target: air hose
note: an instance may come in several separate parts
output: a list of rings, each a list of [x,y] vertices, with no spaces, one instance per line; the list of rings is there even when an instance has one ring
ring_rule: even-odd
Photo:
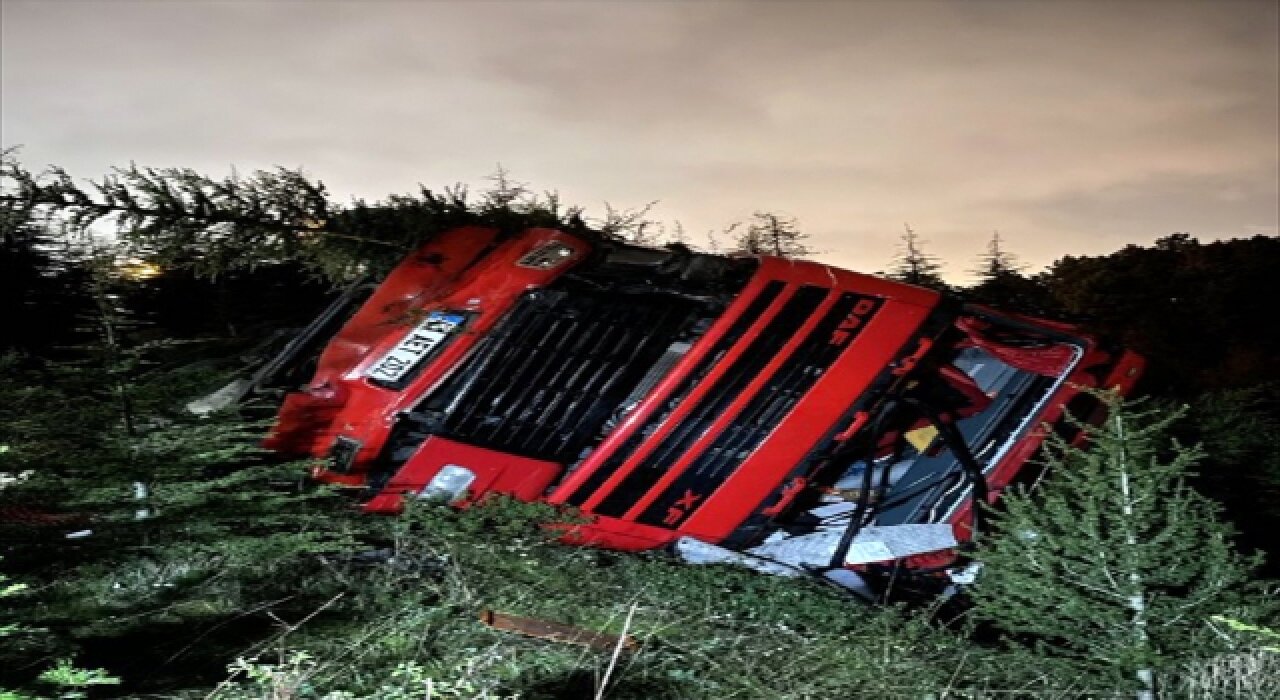
[[[907,397],[900,400],[905,404],[913,408],[934,426],[943,442],[959,463],[972,488],[972,530],[975,535],[983,526],[982,508],[987,502],[989,490],[982,468],[973,455],[951,415],[939,412],[931,405],[919,399]],[[869,513],[871,491],[874,475],[875,447],[879,442],[887,418],[897,406],[897,401],[889,401],[878,414],[869,431],[871,446],[864,460],[865,466],[861,491],[848,528],[843,533],[828,565],[828,570],[843,567],[849,550],[856,536],[870,520]],[[885,466],[886,473],[881,479],[883,488],[891,463]]]

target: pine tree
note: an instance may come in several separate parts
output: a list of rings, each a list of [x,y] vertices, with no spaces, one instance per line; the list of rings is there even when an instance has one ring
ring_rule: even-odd
[[[605,216],[598,221],[599,230],[606,235],[638,245],[657,245],[664,234],[663,227],[649,215],[658,202],[654,200],[639,208],[618,209],[609,203],[605,203]]]
[[[1052,474],[1036,494],[1012,493],[1005,496],[993,537],[983,543],[978,556],[985,566],[973,591],[977,615],[1043,654],[1066,660],[1068,666],[1113,689],[1133,685],[1140,698],[1152,698],[1158,671],[1177,659],[1213,652],[1206,630],[1210,615],[1243,609],[1250,574],[1257,562],[1246,562],[1233,548],[1230,528],[1218,520],[1218,507],[1186,486],[1185,477],[1201,456],[1199,449],[1182,447],[1168,438],[1170,426],[1181,414],[1139,409],[1108,397],[1111,411],[1106,423],[1091,434],[1093,446],[1086,452],[1058,443],[1046,459]]]
[[[1003,242],[999,231],[995,231],[988,243],[987,252],[978,258],[978,266],[972,271],[979,279],[979,283],[994,282],[1010,276],[1018,276],[1023,268],[1017,261],[1016,257],[1002,246]]]
[[[751,220],[737,237],[732,247],[734,252],[757,255],[768,255],[790,258],[806,258],[815,252],[805,241],[810,237],[801,231],[796,218],[773,212],[755,211]]]
[[[924,242],[908,224],[904,224],[904,233],[900,238],[899,250],[893,261],[893,266],[888,274],[890,278],[916,285],[944,291],[949,288],[940,276],[942,266],[934,256],[923,251]]]
[[[470,201],[466,187],[457,184],[438,193],[422,187],[417,194],[391,195],[377,203],[357,200],[346,206],[334,201],[324,184],[301,171],[282,168],[217,179],[186,168],[147,168],[134,165],[116,170],[110,175],[83,185],[60,167],[38,174],[25,170],[8,150],[0,161],[0,211],[18,210],[58,221],[71,231],[83,235],[93,226],[114,225],[129,253],[163,265],[186,265],[209,275],[281,261],[298,261],[331,281],[347,281],[359,275],[384,273],[411,251],[440,232],[465,225],[483,225],[511,231],[537,226],[574,228],[581,212],[573,208],[562,209],[557,195],[534,196],[502,170],[490,178],[495,186],[477,202]],[[645,208],[632,223],[644,220]]]
[[[74,341],[74,333],[69,332],[74,316],[87,301],[84,294],[84,269],[74,263],[62,246],[58,221],[49,221],[32,201],[16,196],[7,180],[0,179],[0,318],[4,318],[5,332],[0,335],[0,352],[13,350],[27,354],[44,355],[54,346]],[[8,167],[15,157],[14,150],[0,151],[0,169]]]
[[[1040,277],[1027,277],[1022,274],[1024,266],[1018,262],[1016,256],[1009,252],[1000,233],[996,230],[988,243],[987,252],[978,257],[977,266],[969,271],[977,277],[976,283],[964,290],[967,297],[982,303],[992,304],[1005,309],[1051,316],[1060,315],[1044,280]]]

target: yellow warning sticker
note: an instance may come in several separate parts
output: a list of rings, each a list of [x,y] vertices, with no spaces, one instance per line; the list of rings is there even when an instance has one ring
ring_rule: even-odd
[[[932,443],[938,434],[938,429],[931,425],[907,432],[904,437],[918,452],[925,452]]]

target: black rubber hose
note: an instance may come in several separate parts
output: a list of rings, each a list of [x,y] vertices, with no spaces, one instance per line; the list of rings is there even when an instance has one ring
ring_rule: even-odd
[[[915,409],[937,429],[941,438],[960,464],[972,487],[972,499],[973,534],[977,534],[984,526],[982,509],[986,504],[989,491],[984,473],[952,419],[946,419],[929,404],[914,398],[904,398],[903,402]],[[896,401],[879,414],[870,431],[871,445],[865,461],[866,466],[863,477],[863,487],[849,526],[843,534],[829,563],[828,570],[843,567],[845,559],[855,537],[869,521],[867,517],[874,464],[875,446],[879,442],[884,421],[896,406]],[[887,478],[887,472],[881,479]]]
[[[884,426],[888,418],[897,408],[897,400],[888,400],[869,427],[869,442],[867,455],[864,459],[863,481],[856,507],[851,515],[849,527],[844,532],[828,565],[828,570],[843,567],[845,558],[854,538],[867,521],[867,517],[874,477],[875,457],[876,447],[881,439]]]
[[[972,504],[973,532],[975,536],[983,526],[983,516],[982,509],[986,506],[989,492],[988,485],[981,466],[976,460],[955,423],[949,416],[945,417],[928,404],[918,399],[906,399],[907,403],[918,409],[938,431],[944,443],[956,457],[969,479],[972,489]]]

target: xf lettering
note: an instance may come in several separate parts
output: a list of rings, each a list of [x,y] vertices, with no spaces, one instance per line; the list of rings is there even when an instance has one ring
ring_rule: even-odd
[[[686,490],[685,494],[670,507],[668,509],[665,517],[663,523],[669,526],[673,526],[686,517],[693,507],[703,497],[690,490]]]

